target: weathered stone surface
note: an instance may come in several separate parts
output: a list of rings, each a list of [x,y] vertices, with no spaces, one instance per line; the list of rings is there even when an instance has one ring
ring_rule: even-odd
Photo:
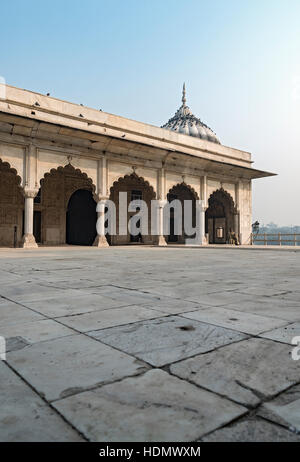
[[[176,316],[171,316],[137,323],[132,325],[90,332],[89,335],[130,354],[132,354],[154,366],[161,366],[185,358],[209,351],[221,346],[246,338],[243,334],[230,330],[195,321],[189,320]]]
[[[295,392],[289,401],[276,401],[285,398],[297,385],[286,391],[285,386],[299,381],[298,371],[300,363],[290,360],[291,345],[265,340],[255,339],[271,345],[269,349],[248,345],[245,339],[229,346],[216,345],[214,335],[221,327],[212,332],[204,329],[193,331],[197,324],[208,328],[209,324],[186,318],[184,313],[211,309],[214,314],[213,324],[220,324],[219,309],[234,310],[233,317],[241,319],[239,327],[243,330],[242,315],[253,314],[281,321],[300,323],[299,296],[299,255],[293,252],[212,248],[202,249],[142,247],[110,247],[108,251],[71,247],[42,247],[33,250],[11,249],[0,249],[0,289],[7,287],[21,288],[9,294],[17,297],[24,306],[10,302],[0,296],[0,330],[11,335],[7,346],[21,349],[7,354],[8,361],[12,360],[17,373],[41,393],[45,392],[46,398],[42,400],[47,417],[53,412],[47,400],[58,399],[62,393],[59,403],[69,402],[64,396],[74,399],[91,393],[90,388],[96,386],[98,392],[107,381],[114,384],[112,399],[115,407],[107,410],[108,429],[118,417],[118,383],[126,377],[143,373],[136,359],[95,341],[60,324],[59,328],[43,316],[50,316],[60,323],[60,318],[83,313],[110,311],[120,307],[135,305],[165,313],[166,321],[169,314],[184,314],[174,317],[184,322],[173,327],[159,326],[153,321],[144,321],[126,326],[104,329],[96,333],[111,334],[117,348],[127,348],[138,354],[149,354],[150,360],[182,361],[189,356],[198,360],[213,358],[212,362],[203,368],[204,375],[185,369],[187,380],[205,380],[211,390],[219,382],[220,392],[246,404],[264,401],[263,393],[270,393],[268,404],[276,404],[276,413],[262,405],[258,408],[274,426],[273,441],[280,440],[283,434],[277,432],[278,424],[290,435],[288,428],[296,424],[280,418],[278,409],[293,402],[288,410],[290,420],[300,395]],[[7,402],[12,415],[16,412],[14,395],[21,414],[23,394],[28,418],[20,418],[16,426],[7,424],[2,434],[9,440],[30,440],[42,438],[51,441],[61,438],[72,441],[73,436],[64,427],[43,416],[38,406],[40,419],[31,419],[37,406],[33,396],[9,386],[12,396]],[[153,438],[160,441],[160,434],[172,440],[175,423],[178,440],[198,438],[229,424],[229,419],[206,430],[212,420],[205,406],[200,427],[189,427],[190,412],[187,408],[187,425],[173,419],[171,408],[165,405],[166,415]],[[128,413],[136,428],[144,418],[144,412],[155,407],[154,397],[160,396],[159,403],[167,401],[166,394],[153,393],[153,387],[144,386],[143,400],[151,405],[137,411],[132,404]],[[71,409],[77,424],[98,435],[98,422],[102,415],[95,402],[94,420],[89,409],[76,412],[76,404]],[[116,430],[121,439],[133,439],[130,427],[118,420]],[[190,397],[182,392],[188,381],[184,379],[179,389],[180,396],[173,400],[177,404]],[[250,287],[259,288],[260,295],[239,293]],[[237,428],[232,435],[233,441],[242,438],[245,433]],[[199,354],[199,343],[212,349],[211,353]],[[218,395],[213,409],[223,415]],[[36,300],[41,285],[47,288],[40,300]],[[273,328],[264,335],[282,334],[282,330]],[[269,432],[265,427],[259,431],[267,439]],[[285,294],[273,296],[274,287]],[[278,352],[278,346],[284,348],[288,355]],[[70,329],[72,336],[59,337]],[[156,413],[163,405],[152,410],[157,423]],[[1,364],[8,366],[0,360],[0,383],[2,379]],[[272,399],[271,394],[278,392],[279,396]],[[260,391],[247,390],[248,385]],[[100,424],[104,427],[106,421],[100,419]],[[31,343],[40,342],[28,347],[27,340]],[[239,335],[238,331],[231,331],[234,336]],[[110,419],[114,409],[117,415]],[[248,321],[251,329],[256,326]],[[240,421],[231,424],[234,428]],[[28,433],[31,427],[34,434]],[[93,428],[87,426],[92,422]]]
[[[270,397],[284,390],[293,384],[300,380],[300,370],[297,362],[291,359],[290,348],[286,345],[266,340],[254,338],[223,347],[215,351],[171,365],[170,369],[172,373],[206,388],[226,396],[237,402],[253,406],[257,405],[263,397]]]
[[[246,409],[214,394],[196,387],[180,379],[171,376],[166,372],[155,369],[147,372],[143,375],[125,380],[55,402],[55,406],[69,421],[92,441],[123,441],[192,441],[211,430],[220,426],[243,414]]]
[[[300,322],[296,322],[298,323],[293,323],[288,325],[288,326],[278,328],[264,333],[260,335],[261,337],[289,344],[293,343],[292,342],[293,337],[298,336],[300,336]]]
[[[45,319],[46,320],[25,323],[23,324],[11,324],[4,326],[0,328],[0,335],[4,336],[8,340],[11,338],[17,337],[21,338],[26,342],[31,344],[36,343],[41,341],[45,341],[57,338],[75,334],[75,332],[68,328],[53,320]]]
[[[217,430],[209,435],[202,438],[201,441],[208,442],[300,442],[300,435],[290,432],[279,426],[262,419],[256,418],[248,419],[233,424],[224,428]]]
[[[281,394],[273,400],[265,403],[259,408],[258,414],[270,420],[279,424],[295,430],[300,433],[300,385],[298,384],[286,391]]]
[[[46,441],[50,442],[63,441],[73,442],[78,441],[83,441],[79,434],[70,426],[53,410],[23,381],[3,362],[0,361],[0,442],[33,442]]]
[[[279,296],[287,292],[283,289],[279,289],[274,285],[271,287],[267,287],[264,285],[259,284],[255,285],[249,286],[245,288],[241,288],[237,289],[238,292],[242,294],[252,295],[261,296]]]
[[[296,321],[300,320],[300,315],[299,304],[294,301],[286,302],[276,297],[271,298],[265,297],[265,299],[260,298],[256,299],[256,297],[252,300],[245,300],[240,303],[236,303],[227,305],[226,308],[239,311],[246,312],[259,315],[273,318],[277,318],[289,321]]]
[[[267,330],[287,324],[287,321],[282,320],[282,321],[276,318],[265,317],[248,313],[239,312],[234,310],[227,309],[226,307],[210,307],[208,308],[203,308],[199,310],[188,313],[184,313],[183,316],[189,319],[193,319],[201,321],[246,333],[256,335]]]
[[[12,351],[18,350],[24,348],[29,345],[29,342],[28,342],[23,338],[19,336],[15,336],[17,337],[8,337],[10,338],[5,337],[5,345],[1,346],[0,349],[0,353],[6,353]]]
[[[97,294],[102,296],[106,296],[116,301],[122,302],[122,305],[130,304],[139,305],[150,303],[151,305],[157,301],[159,301],[159,296],[154,294],[150,294],[139,291],[134,291],[121,287],[117,287],[113,285],[106,285],[108,286],[96,287],[88,289],[86,290],[90,293]]]
[[[59,318],[59,321],[64,324],[81,332],[85,332],[116,326],[129,324],[146,319],[153,319],[165,315],[165,313],[139,306],[131,306],[101,311],[96,311],[89,313]]]
[[[7,362],[32,385],[50,401],[90,388],[103,383],[115,380],[138,373],[146,369],[144,364],[133,358],[108,346],[80,334],[40,343],[7,354]]]
[[[25,302],[24,304],[29,307],[47,316],[56,318],[65,316],[104,310],[122,306],[128,306],[128,304],[119,300],[114,300],[109,297],[86,293],[82,292],[84,291],[66,290],[63,295],[57,295],[46,300]]]
[[[36,284],[31,282],[27,282],[19,283],[8,284],[0,287],[0,294],[13,301],[18,302],[24,303],[26,301],[41,300],[46,299],[50,297],[54,294],[58,292],[63,296],[63,291],[58,289],[44,286],[40,284]]]
[[[44,316],[29,309],[12,302],[7,301],[0,304],[0,336],[4,326],[15,324],[19,324],[23,325],[23,324],[41,320],[45,319]]]
[[[178,299],[174,299],[170,297],[161,297],[160,300],[150,303],[149,301],[145,304],[143,306],[169,314],[179,314],[196,310],[203,308],[196,303]]]

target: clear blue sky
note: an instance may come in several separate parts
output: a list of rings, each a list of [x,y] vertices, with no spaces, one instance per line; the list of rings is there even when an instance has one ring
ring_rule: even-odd
[[[38,0],[1,1],[0,56],[0,73],[10,85],[44,93],[49,92],[56,97],[102,109],[109,112],[156,125],[164,124],[174,113],[180,103],[182,82],[187,82],[187,103],[194,112],[215,131],[223,144],[252,152],[255,167],[277,172],[279,177],[254,181],[253,206],[253,218],[265,223],[273,221],[279,224],[300,224],[300,22],[300,0],[132,0]]]

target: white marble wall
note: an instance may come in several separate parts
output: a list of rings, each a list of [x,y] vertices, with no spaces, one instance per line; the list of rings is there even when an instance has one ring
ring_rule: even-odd
[[[11,167],[16,169],[18,174],[22,180],[22,185],[25,186],[25,181],[28,174],[25,169],[30,169],[29,176],[32,183],[35,187],[39,187],[40,181],[46,173],[61,166],[65,166],[70,162],[74,167],[79,169],[91,179],[96,188],[97,193],[101,191],[101,175],[99,175],[99,163],[97,159],[89,158],[85,154],[73,156],[50,149],[43,149],[37,148],[32,155],[30,162],[28,162],[28,152],[25,147],[3,143],[0,146],[0,159],[9,163]],[[186,173],[182,174],[169,170],[166,166],[163,180],[164,184],[164,195],[166,196],[170,189],[174,186],[183,182],[195,190],[199,198],[201,197],[201,191],[206,190],[206,200],[208,201],[210,195],[218,189],[222,188],[231,195],[235,203],[240,214],[240,233],[243,245],[250,243],[251,225],[252,220],[251,187],[251,181],[242,181],[231,182],[218,179],[215,177],[188,174]],[[110,189],[114,182],[125,175],[129,175],[134,172],[148,182],[153,188],[156,194],[159,190],[159,176],[157,167],[134,166],[131,161],[118,162],[110,159],[109,155],[107,156],[106,179],[106,192],[109,196]],[[206,181],[206,187],[205,189],[203,182]]]

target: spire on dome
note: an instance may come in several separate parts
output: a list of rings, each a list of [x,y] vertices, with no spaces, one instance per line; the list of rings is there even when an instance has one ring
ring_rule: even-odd
[[[183,85],[182,97],[182,101],[184,107],[186,104],[186,93],[185,82]]]
[[[215,133],[205,124],[198,118],[194,116],[190,109],[186,104],[186,88],[184,82],[182,93],[182,104],[173,117],[165,124],[161,127],[182,134],[188,135],[215,143],[220,144],[220,142],[217,137]]]

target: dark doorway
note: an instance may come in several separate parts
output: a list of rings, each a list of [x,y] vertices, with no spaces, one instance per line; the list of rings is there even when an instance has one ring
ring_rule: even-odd
[[[66,243],[73,245],[84,245],[88,246],[93,244],[97,234],[96,229],[97,216],[96,209],[96,203],[91,192],[87,190],[80,189],[72,194],[68,204],[66,220]]]
[[[142,191],[140,190],[132,190],[131,193],[131,201],[138,201],[142,200]],[[134,235],[130,233],[130,242],[133,243],[141,243],[142,241],[142,237],[141,232],[136,235]],[[139,219],[136,223],[136,228],[139,229],[141,228],[141,220]],[[136,210],[138,212],[140,211],[140,207],[137,207]],[[129,215],[131,217],[136,214],[134,213]]]
[[[176,209],[172,207],[170,209],[170,233],[167,239],[169,243],[175,243],[184,244],[187,238],[192,238],[196,235],[189,235],[189,236],[185,233],[184,226],[185,203],[185,201],[192,201],[192,221],[191,225],[195,228],[196,220],[196,196],[189,187],[184,182],[173,187],[169,192],[167,196],[167,199],[169,203],[175,200],[179,200],[181,202],[182,210],[182,226],[181,233],[177,226],[176,219],[178,220],[178,217],[176,217]],[[180,234],[177,233],[180,232]]]
[[[234,215],[234,203],[232,198],[224,189],[219,189],[213,193],[210,197],[208,202],[209,206],[206,212],[206,232],[209,237],[209,244],[224,244],[229,241],[229,232],[233,229],[234,225],[233,219]]]
[[[175,234],[174,210],[173,206],[171,209],[170,207],[170,233],[168,238],[168,242],[178,242],[178,235]],[[167,198],[168,202],[172,202],[174,200],[178,199],[178,196],[174,194],[170,194],[170,192],[167,196]]]
[[[39,211],[34,211],[33,226],[33,234],[37,243],[41,243],[41,212]]]

